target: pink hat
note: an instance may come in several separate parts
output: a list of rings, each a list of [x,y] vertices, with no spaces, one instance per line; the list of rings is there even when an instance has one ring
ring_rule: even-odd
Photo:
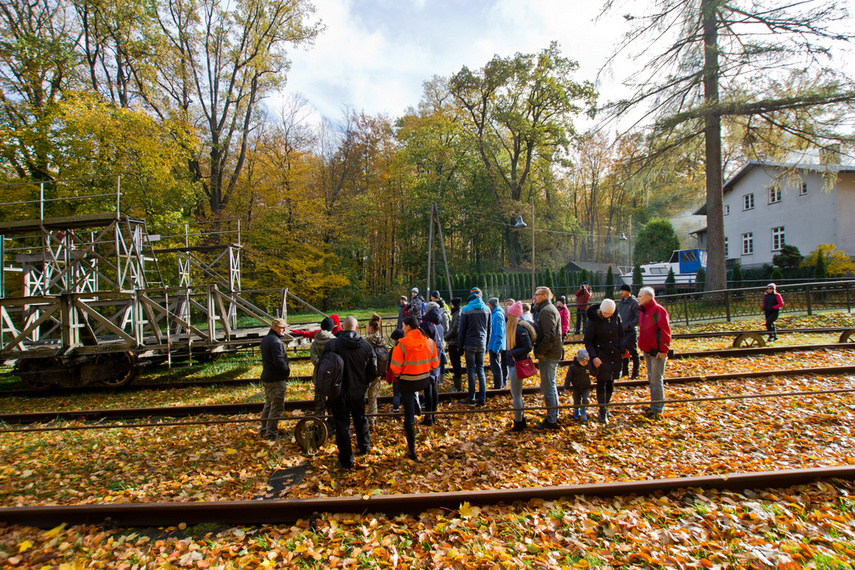
[[[507,309],[508,315],[519,317],[522,317],[523,313],[523,306],[521,301],[517,301]]]

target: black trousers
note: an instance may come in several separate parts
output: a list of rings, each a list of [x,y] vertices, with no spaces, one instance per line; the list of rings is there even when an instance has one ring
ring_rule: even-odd
[[[629,376],[629,363],[632,362],[632,376],[637,378],[640,364],[640,356],[637,347],[637,332],[634,328],[633,330],[624,332],[624,339],[627,350],[630,355],[629,359],[624,358],[622,361],[622,376]]]
[[[614,382],[620,376],[621,370],[621,362],[620,355],[615,354],[610,357],[599,356],[602,362],[598,368],[594,368],[596,375],[597,382],[596,386],[597,402],[599,406],[603,406],[609,403],[612,397],[614,389]]]
[[[360,453],[366,453],[370,451],[369,423],[365,415],[365,399],[364,393],[360,399],[353,400],[342,397],[330,402],[335,428],[335,436],[339,454],[339,460],[342,467],[349,468],[353,466],[354,456],[351,444],[350,427],[350,421],[352,417],[357,441],[357,445]]]
[[[766,330],[771,332],[773,337],[775,336],[776,330],[775,326],[775,322],[779,315],[779,310],[775,309],[776,310],[765,311],[766,326]]]
[[[448,348],[448,354],[453,373],[455,378],[462,378],[465,373],[465,369],[462,364],[463,351],[456,345],[450,345]]]

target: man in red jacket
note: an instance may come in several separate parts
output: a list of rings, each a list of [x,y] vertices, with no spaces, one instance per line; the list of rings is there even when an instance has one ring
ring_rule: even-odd
[[[643,412],[648,419],[658,419],[664,408],[664,384],[663,379],[671,338],[671,332],[668,312],[656,302],[654,290],[650,287],[644,287],[640,290],[637,298],[640,305],[638,348],[643,353],[647,370],[652,404]]]

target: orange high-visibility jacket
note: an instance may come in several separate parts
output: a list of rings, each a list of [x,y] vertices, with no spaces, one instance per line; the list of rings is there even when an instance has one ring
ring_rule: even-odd
[[[420,330],[412,329],[404,336],[393,349],[390,360],[390,368],[393,374],[401,381],[417,381],[429,376],[430,370],[435,369],[439,366],[439,357],[434,341],[425,337]]]

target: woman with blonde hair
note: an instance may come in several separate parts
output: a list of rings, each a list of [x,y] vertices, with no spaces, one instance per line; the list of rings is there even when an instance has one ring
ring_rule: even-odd
[[[378,361],[378,376],[370,381],[366,394],[367,402],[367,415],[369,418],[369,424],[372,428],[376,426],[376,415],[378,411],[377,399],[385,377],[385,370],[380,369],[380,364]],[[381,329],[382,323],[381,317],[378,314],[374,313],[367,324],[365,340],[373,346],[377,345],[385,347],[385,342],[383,338]]]
[[[513,304],[508,310],[508,319],[506,325],[506,346],[511,355],[513,361],[517,362],[529,358],[536,337],[536,333],[531,324],[521,318],[523,314],[523,303],[518,301]],[[526,429],[526,422],[524,414],[524,404],[522,396],[523,379],[519,378],[516,366],[512,365],[510,369],[509,381],[514,410],[514,421],[511,431],[520,432]]]

